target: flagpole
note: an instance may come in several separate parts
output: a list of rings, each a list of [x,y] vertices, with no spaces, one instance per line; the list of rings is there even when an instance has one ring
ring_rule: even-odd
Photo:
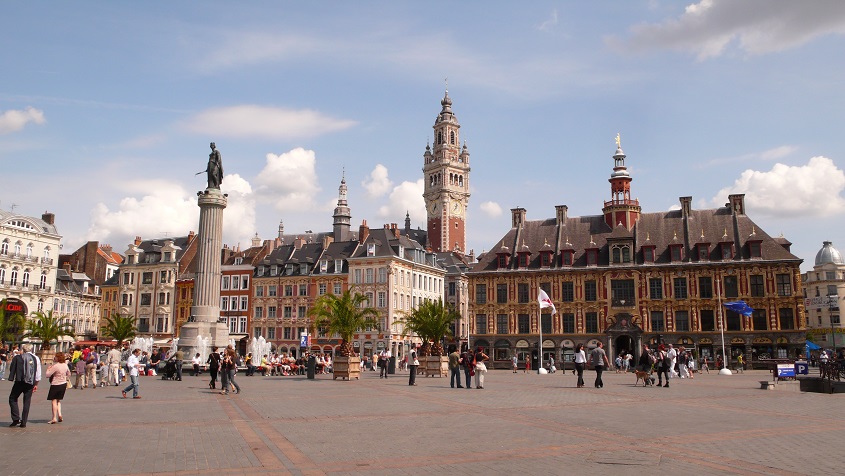
[[[721,291],[722,289],[721,284],[721,280],[717,278],[716,284],[717,284],[719,311],[720,325],[721,337],[722,341],[723,359],[723,363],[724,367],[721,369],[719,369],[719,375],[732,375],[732,373],[728,367],[728,362],[726,356],[725,344],[724,329],[724,320],[722,300]]]
[[[542,366],[543,359],[542,336],[542,307],[539,310],[538,329],[539,327],[539,338],[538,351],[539,349],[538,358],[537,373],[540,374],[540,369]]]

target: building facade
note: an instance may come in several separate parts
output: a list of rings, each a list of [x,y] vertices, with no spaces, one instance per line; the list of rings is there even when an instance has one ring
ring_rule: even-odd
[[[802,279],[804,284],[805,304],[807,316],[807,335],[818,345],[824,348],[835,348],[840,349],[845,347],[845,337],[840,316],[840,299],[845,296],[845,260],[841,254],[830,241],[825,241],[815,258],[813,270],[803,274]]]
[[[192,231],[188,236],[173,238],[143,240],[138,236],[125,252],[125,262],[120,266],[119,275],[119,313],[124,316],[134,316],[137,320],[137,334],[143,337],[153,337],[156,344],[165,344],[176,336],[176,279],[187,272],[197,252],[196,236]]]
[[[618,144],[611,176],[611,200],[604,202],[601,215],[569,217],[566,205],[555,206],[555,218],[527,221],[525,208],[512,209],[512,227],[469,271],[469,309],[472,344],[488,349],[496,365],[505,367],[512,355],[537,360],[540,344],[544,358],[570,359],[573,347],[580,342],[591,348],[602,341],[611,357],[624,350],[638,356],[643,344],[670,343],[683,346],[711,359],[722,350],[722,330],[729,359],[743,353],[751,364],[777,357],[794,357],[803,353],[806,324],[799,259],[791,253],[787,239],[770,237],[745,214],[744,195],[730,195],[725,208],[693,210],[691,197],[680,197],[680,210],[643,214],[638,201],[630,198],[631,182],[622,148]],[[743,299],[755,310],[752,316],[741,316],[725,309],[722,302]],[[546,291],[558,309],[554,316],[548,308],[541,315],[537,301],[538,288]]]
[[[54,316],[62,316],[64,321],[73,325],[76,334],[75,339],[68,337],[61,337],[57,345],[57,350],[64,351],[71,347],[74,340],[97,340],[100,324],[102,294],[99,287],[87,274],[69,271],[71,265],[67,264],[65,268],[57,271],[56,291],[53,306]]]
[[[52,308],[55,295],[55,286],[57,274],[57,261],[61,238],[55,225],[55,216],[51,213],[45,213],[39,218],[31,217],[0,210],[0,300],[5,300],[6,311],[20,313],[28,317],[32,311],[46,311]]]

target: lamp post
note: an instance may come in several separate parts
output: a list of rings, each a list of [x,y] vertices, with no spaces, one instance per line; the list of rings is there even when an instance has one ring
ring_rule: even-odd
[[[722,307],[721,285],[721,281],[717,279],[716,282],[717,286],[717,290],[719,310],[719,317],[721,336],[722,341],[723,361],[723,365],[724,367],[719,370],[719,375],[732,375],[732,373],[728,367],[728,361],[726,357],[725,343],[724,332],[724,315]]]
[[[832,313],[834,309],[838,309],[838,295],[828,295],[828,305],[829,309],[828,316],[830,324],[831,332],[831,342],[832,340],[834,359],[837,353],[836,342],[836,338],[835,330],[833,324],[832,317]]]

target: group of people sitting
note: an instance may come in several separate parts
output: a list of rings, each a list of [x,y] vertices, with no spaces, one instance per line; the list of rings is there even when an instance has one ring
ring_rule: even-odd
[[[298,358],[294,358],[288,354],[273,353],[272,355],[264,355],[258,363],[250,352],[245,359],[245,364],[247,368],[246,376],[252,376],[257,372],[264,376],[276,376],[303,375],[306,373],[308,360],[312,354],[308,353],[303,354]],[[332,373],[332,360],[330,354],[314,354],[316,361],[316,373],[321,374]]]

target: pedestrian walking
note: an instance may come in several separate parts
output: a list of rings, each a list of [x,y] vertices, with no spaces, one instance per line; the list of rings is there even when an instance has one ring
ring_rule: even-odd
[[[86,384],[86,363],[80,352],[80,357],[76,360],[75,367],[76,375],[75,388],[80,389],[84,389]]]
[[[416,381],[415,383],[419,362],[417,352],[416,344],[412,343],[410,348],[410,352],[408,357],[409,375],[409,386],[416,386]]]
[[[239,394],[241,390],[238,384],[235,380],[235,376],[237,369],[237,355],[233,347],[229,345],[226,350],[223,360],[223,367],[224,371],[223,375],[222,384],[223,391],[220,393],[225,395],[229,393],[229,385],[233,385],[235,393]]]
[[[9,357],[9,353],[7,348],[5,344],[1,344],[0,347],[0,380],[5,380],[6,371]]]
[[[708,363],[707,356],[702,356],[701,362],[700,371],[706,371],[709,375],[709,368]]]
[[[379,353],[378,360],[378,364],[380,371],[380,378],[388,378],[388,363],[391,356],[391,352],[385,348]]]
[[[132,389],[133,395],[132,399],[140,399],[139,390],[139,371],[142,366],[140,363],[139,357],[141,353],[141,349],[135,348],[127,360],[127,365],[129,372],[130,385],[123,389],[122,394],[123,398],[127,398],[127,392]]]
[[[46,377],[50,383],[50,387],[48,391],[47,400],[51,402],[52,418],[48,423],[53,424],[58,423],[63,421],[61,403],[65,394],[70,376],[70,371],[66,361],[65,353],[57,352],[54,357],[54,363],[46,370]]]
[[[474,374],[475,370],[475,364],[474,355],[468,346],[467,348],[463,353],[461,357],[463,369],[464,369],[466,389],[472,389],[472,385],[471,378]]]
[[[664,344],[659,344],[657,354],[655,357],[656,359],[658,378],[658,386],[669,387],[669,371],[672,364],[672,360],[668,355]],[[664,386],[663,381],[664,375],[666,380]]]
[[[116,345],[112,345],[106,356],[106,362],[108,370],[108,377],[107,384],[116,386],[119,385],[120,379],[119,373],[121,357],[121,354]]]
[[[221,362],[221,357],[218,350],[218,346],[214,346],[206,361],[209,367],[210,378],[209,387],[211,389],[216,389],[216,382]]]
[[[85,374],[87,382],[87,386],[92,389],[95,389],[97,385],[97,371],[99,364],[99,356],[94,346],[90,346],[88,355],[87,355],[85,363]]]
[[[462,360],[461,356],[458,352],[456,346],[452,346],[451,351],[448,357],[449,358],[450,378],[450,385],[453,389],[457,383],[457,388],[463,388],[461,384],[461,368]],[[466,385],[470,385],[468,381]]]
[[[583,375],[587,362],[583,344],[579,343],[576,347],[574,354],[575,371],[577,372],[577,388],[581,388],[585,386],[584,385]]]
[[[607,355],[603,348],[603,343],[599,340],[596,347],[591,352],[591,361],[596,372],[595,388],[603,388],[602,373],[604,369],[610,366]]]
[[[554,357],[550,355],[549,358],[549,371],[550,373],[554,373],[556,372],[555,361]]]
[[[12,423],[8,426],[25,428],[27,424],[32,394],[36,392],[41,378],[41,363],[39,358],[32,353],[32,344],[26,343],[21,345],[21,352],[12,359],[10,366],[9,380],[14,382],[9,397],[9,401]],[[23,394],[23,411],[21,412],[18,405],[18,399]]]

